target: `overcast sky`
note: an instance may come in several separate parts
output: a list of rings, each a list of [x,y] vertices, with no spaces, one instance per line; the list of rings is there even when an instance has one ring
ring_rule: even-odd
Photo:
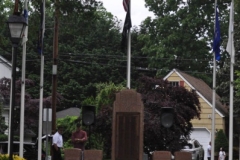
[[[154,17],[154,15],[151,11],[150,13],[146,7],[145,9],[145,1],[143,0],[131,0],[131,13],[132,25],[135,26],[133,25],[139,26],[144,19],[149,16]],[[123,7],[122,2],[124,0],[100,0],[103,2],[103,6],[107,9],[107,11],[112,13],[113,15],[118,17],[118,19],[122,20],[123,24],[125,19],[126,13]]]

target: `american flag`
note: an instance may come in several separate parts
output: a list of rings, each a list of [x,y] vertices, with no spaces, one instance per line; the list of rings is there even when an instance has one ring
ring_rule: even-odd
[[[127,12],[129,7],[129,1],[131,0],[123,0],[123,6],[125,11]]]

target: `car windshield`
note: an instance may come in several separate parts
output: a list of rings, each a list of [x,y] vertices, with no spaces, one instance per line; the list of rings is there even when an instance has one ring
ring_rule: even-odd
[[[189,143],[185,145],[184,144],[183,149],[192,149],[192,144],[189,144]]]

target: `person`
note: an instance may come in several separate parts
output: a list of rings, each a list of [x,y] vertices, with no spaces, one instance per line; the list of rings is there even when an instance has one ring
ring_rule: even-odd
[[[72,133],[72,137],[71,138],[74,148],[78,148],[82,150],[83,152],[85,149],[85,143],[87,140],[87,133],[83,130],[81,130],[81,126],[79,122],[76,126],[77,127],[76,131]]]
[[[209,144],[207,148],[207,159],[210,160],[211,160],[211,142],[209,142]]]
[[[226,154],[223,148],[221,147],[219,152],[219,156],[218,160],[225,160]]]
[[[53,154],[52,152],[53,155],[52,160],[62,160],[61,153],[61,149],[63,149],[63,137],[62,139],[63,127],[61,126],[59,126],[57,132],[53,135],[52,140],[52,150]]]

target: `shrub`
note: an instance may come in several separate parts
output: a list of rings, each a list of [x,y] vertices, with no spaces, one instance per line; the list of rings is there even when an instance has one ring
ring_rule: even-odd
[[[220,148],[223,147],[226,153],[227,151],[228,153],[228,140],[225,134],[222,129],[220,130],[216,133],[215,144],[215,152],[219,152]]]
[[[0,134],[0,141],[7,141],[8,140],[8,136],[4,134]]]

